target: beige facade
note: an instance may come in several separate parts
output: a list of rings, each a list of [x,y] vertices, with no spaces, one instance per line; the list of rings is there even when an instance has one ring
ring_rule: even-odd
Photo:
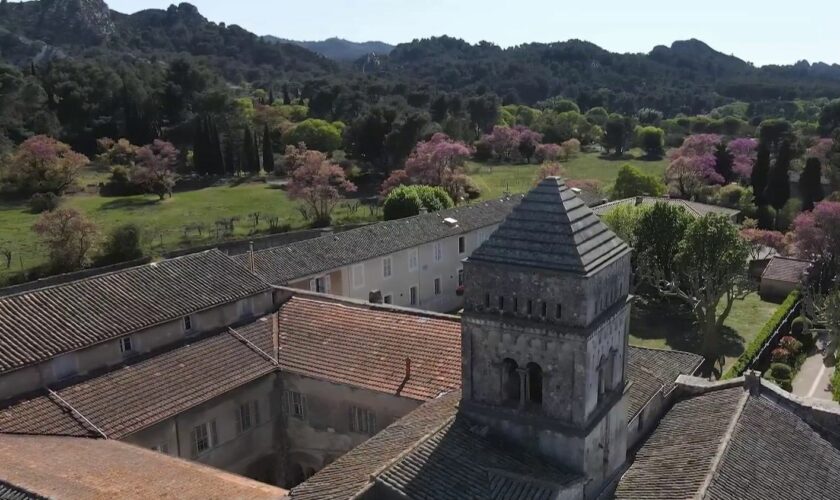
[[[278,471],[278,450],[283,441],[282,415],[279,405],[279,393],[275,390],[278,374],[272,373],[260,379],[154,425],[125,437],[124,441],[174,456],[196,461],[231,472],[272,484],[279,482]]]
[[[189,315],[117,338],[112,339],[81,349],[62,354],[42,363],[25,367],[0,375],[0,400],[12,398],[48,386],[65,379],[121,364],[131,357],[154,351],[181,341],[190,336],[205,333],[239,323],[270,312],[273,307],[272,292],[266,292],[212,308],[195,312]]]
[[[449,312],[461,309],[464,299],[456,291],[462,282],[463,261],[494,232],[498,225],[492,225],[480,229],[449,237],[364,261],[355,263],[327,272],[293,281],[288,285],[293,288],[332,294],[367,301],[374,296],[381,296],[383,302],[395,305],[439,312]]]
[[[417,407],[423,402],[403,397],[297,375],[286,372],[282,374],[284,390],[283,399],[283,410],[287,415],[286,433],[288,441],[288,475],[286,487],[291,487],[299,483]]]

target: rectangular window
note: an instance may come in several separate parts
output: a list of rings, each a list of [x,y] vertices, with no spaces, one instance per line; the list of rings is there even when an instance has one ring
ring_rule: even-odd
[[[390,278],[392,274],[392,260],[390,256],[388,257],[384,257],[382,261],[383,265],[383,278]]]
[[[526,306],[527,315],[532,315],[533,313],[533,302],[530,298],[529,300],[528,298]]]
[[[124,354],[128,354],[132,352],[132,342],[131,337],[124,337],[120,339],[120,351]]]
[[[293,391],[287,391],[288,412],[290,416],[300,419],[305,419],[306,411],[306,397],[301,393]]]
[[[376,427],[376,420],[374,412],[367,409],[352,406],[350,416],[350,428],[352,432],[354,432],[371,435],[375,433]]]
[[[466,250],[465,245],[465,238],[464,236],[460,236],[458,240],[458,248],[459,254],[463,254]]]
[[[383,303],[386,304],[393,304],[393,295],[391,294],[386,294],[383,298]]]
[[[485,294],[484,301],[484,306],[485,308],[489,308],[490,306],[490,294]]]
[[[247,431],[259,424],[259,407],[257,399],[252,401],[247,402],[240,405],[237,410],[235,416],[236,419],[238,432],[242,433]]]
[[[435,278],[434,281],[434,294],[436,295],[440,295],[441,293],[441,278]]]
[[[505,310],[504,309],[504,298],[503,296],[499,296],[498,299],[498,309],[501,311]]]
[[[192,431],[192,446],[193,456],[196,456],[211,449],[218,444],[218,439],[216,429],[216,423],[214,419],[209,422],[200,424],[194,427]]]
[[[441,242],[435,242],[433,246],[433,257],[435,262],[438,262],[442,261],[443,255],[443,247]]]
[[[542,302],[541,317],[545,318],[546,316],[547,318],[547,304],[546,302]]]
[[[315,279],[315,291],[318,293],[326,293],[326,286],[325,279],[324,277],[320,277]]]
[[[513,298],[512,311],[512,312],[517,313],[519,308],[518,299],[519,298],[515,297]]]
[[[356,289],[364,287],[365,283],[364,274],[365,270],[364,263],[353,265],[352,270],[352,278],[353,288]]]
[[[412,286],[409,291],[410,293],[410,305],[414,306],[418,305],[418,287],[416,286]]]
[[[185,316],[183,319],[184,330],[188,332],[192,330],[192,321],[191,316]]]
[[[416,248],[409,250],[408,257],[408,268],[409,272],[416,272],[419,267],[418,251]]]
[[[561,304],[558,303],[556,306],[556,319],[561,319],[562,315],[562,308]]]
[[[458,284],[459,286],[463,286],[464,284],[464,271],[463,269],[459,269],[458,272]]]

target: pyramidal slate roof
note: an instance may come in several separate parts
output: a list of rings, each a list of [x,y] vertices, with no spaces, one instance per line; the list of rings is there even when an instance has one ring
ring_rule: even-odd
[[[629,251],[629,247],[614,233],[606,227],[587,205],[558,177],[547,177],[526,195],[488,240],[473,253],[469,260],[489,263],[517,265],[587,275],[619,256]]]

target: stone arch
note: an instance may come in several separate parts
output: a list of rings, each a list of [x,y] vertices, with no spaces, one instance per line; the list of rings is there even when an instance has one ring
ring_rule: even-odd
[[[530,404],[537,405],[541,405],[543,398],[543,372],[539,364],[531,362],[526,365],[527,377],[527,397]]]
[[[519,405],[521,398],[521,383],[519,369],[517,362],[510,358],[505,358],[502,363],[502,382],[501,386],[502,390],[502,402],[511,405]]]

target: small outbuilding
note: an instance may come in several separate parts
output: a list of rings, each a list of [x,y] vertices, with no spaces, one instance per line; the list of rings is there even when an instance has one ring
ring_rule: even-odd
[[[760,295],[763,300],[774,301],[782,301],[791,292],[800,285],[803,274],[811,264],[810,261],[780,256],[776,255],[770,260],[761,276],[760,287]]]

